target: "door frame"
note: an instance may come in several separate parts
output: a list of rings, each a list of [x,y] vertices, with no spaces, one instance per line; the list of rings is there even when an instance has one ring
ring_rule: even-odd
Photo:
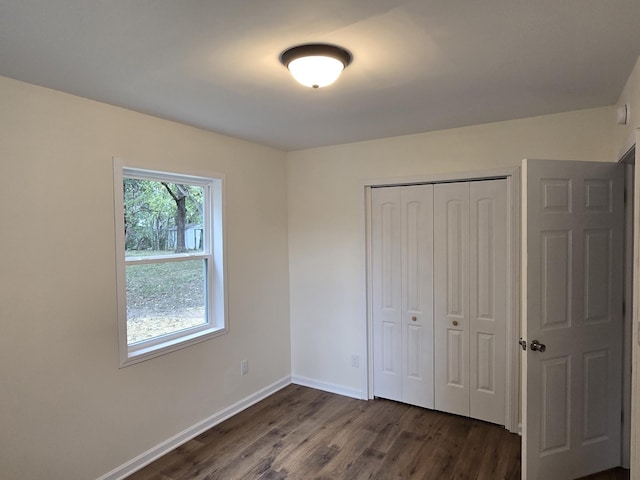
[[[640,251],[640,167],[640,128],[635,128],[631,133],[616,156],[616,162],[625,164],[627,170],[625,174],[625,188],[632,188],[631,192],[625,192],[626,201],[631,203],[632,216],[629,218],[625,207],[625,239],[628,243],[625,247],[625,265],[628,260],[627,255],[632,254],[632,267],[630,272],[625,272],[624,298],[626,311],[624,317],[624,336],[623,340],[625,347],[630,346],[629,357],[625,356],[623,360],[623,412],[621,452],[621,466],[630,469],[631,478],[635,478],[634,473],[640,470],[640,401],[640,396],[636,393],[640,387]],[[633,166],[629,169],[630,156],[635,152]],[[631,181],[627,176],[630,172],[633,176]],[[628,227],[632,227],[630,232],[626,231]]]
[[[364,240],[366,255],[365,263],[366,267],[365,283],[366,301],[366,325],[363,351],[366,351],[366,363],[364,383],[368,400],[373,398],[373,341],[371,257],[371,189],[375,187],[385,187],[500,179],[505,179],[507,183],[507,262],[508,280],[506,334],[507,353],[504,427],[514,433],[521,433],[520,384],[520,355],[518,341],[520,334],[520,223],[521,216],[520,207],[520,167],[510,167],[480,171],[369,179],[362,182],[364,197]]]
[[[633,332],[633,276],[634,224],[635,160],[636,155],[635,150],[635,144],[617,161],[625,166],[624,245],[624,257],[623,330],[623,353],[622,410],[623,414],[621,448],[621,467],[630,469],[631,441],[632,370]]]
[[[632,344],[631,348],[632,360],[631,416],[630,447],[630,466],[631,478],[637,478],[633,475],[640,471],[640,428],[640,399],[637,392],[640,387],[640,271],[640,167],[640,151],[638,147],[640,143],[640,128],[635,130],[634,140],[635,144],[630,145],[629,150],[635,145],[634,193],[633,203],[634,207],[633,244],[633,267]]]

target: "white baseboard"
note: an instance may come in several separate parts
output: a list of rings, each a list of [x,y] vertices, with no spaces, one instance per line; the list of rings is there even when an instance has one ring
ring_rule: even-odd
[[[296,375],[292,375],[291,379],[291,383],[320,390],[345,396],[358,399],[367,400],[366,392],[339,385],[334,384],[313,379],[306,377]]]
[[[207,430],[242,411],[285,387],[291,383],[291,377],[287,376],[249,396],[199,422],[120,466],[100,477],[96,480],[121,480],[132,474],[162,456]]]

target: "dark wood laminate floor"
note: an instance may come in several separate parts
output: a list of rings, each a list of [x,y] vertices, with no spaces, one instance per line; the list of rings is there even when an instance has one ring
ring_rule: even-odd
[[[457,479],[520,480],[520,438],[501,427],[483,422],[385,400],[361,401],[295,385],[291,385],[207,431],[129,477],[129,480],[245,480],[255,479],[290,480],[431,479]],[[628,476],[589,477],[590,480],[618,480]]]
[[[625,469],[619,468],[614,469],[585,477],[577,480],[630,480],[630,471]]]

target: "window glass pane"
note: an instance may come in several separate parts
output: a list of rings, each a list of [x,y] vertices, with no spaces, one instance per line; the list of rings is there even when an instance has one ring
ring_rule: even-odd
[[[141,341],[177,332],[186,329],[206,324],[206,298],[205,294],[206,278],[206,260],[195,259],[147,264],[126,265],[127,325],[127,337],[129,345]]]
[[[123,180],[124,196],[125,252],[126,258],[132,258],[156,255],[172,255],[176,253],[187,253],[202,252],[204,248],[204,187],[184,183],[180,184],[150,180],[127,178]]]

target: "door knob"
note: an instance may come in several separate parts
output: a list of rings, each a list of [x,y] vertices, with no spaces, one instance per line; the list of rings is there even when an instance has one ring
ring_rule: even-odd
[[[452,322],[453,326],[457,326],[458,325],[458,321],[457,320],[453,320]]]
[[[534,351],[545,352],[546,348],[546,345],[542,344],[537,340],[533,340],[530,345],[531,350]]]
[[[416,316],[412,316],[411,319],[411,320],[415,322],[416,320],[417,322],[417,318]]]

